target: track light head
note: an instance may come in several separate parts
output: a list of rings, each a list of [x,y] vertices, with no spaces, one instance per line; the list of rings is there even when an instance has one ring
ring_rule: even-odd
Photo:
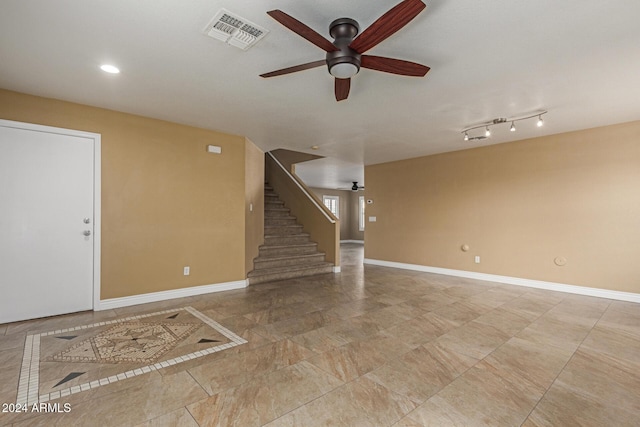
[[[491,132],[488,126],[486,126],[485,136],[487,137],[491,136]]]
[[[537,127],[542,127],[544,123],[543,118],[542,120],[542,115],[540,115],[538,116]]]
[[[510,130],[511,132],[515,132],[516,130],[516,128],[513,121],[512,120]]]
[[[465,132],[464,135],[464,139],[465,141],[469,141],[469,136],[467,132]]]

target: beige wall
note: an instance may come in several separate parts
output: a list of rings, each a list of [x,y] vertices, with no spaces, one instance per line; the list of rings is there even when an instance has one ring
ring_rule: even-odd
[[[321,202],[324,195],[331,196],[339,196],[339,202],[340,234],[340,240],[364,240],[364,232],[359,231],[358,216],[358,196],[365,194],[362,191],[356,192],[345,190],[340,190],[317,188],[310,188]]]
[[[640,144],[640,121],[623,124],[371,166],[365,167],[366,197],[375,201],[367,207],[367,216],[377,216],[377,222],[366,224],[365,254],[366,258],[502,275],[640,293]],[[566,257],[567,263],[562,268],[554,264],[555,257]],[[472,249],[465,254],[459,247],[466,243]],[[481,264],[474,264],[474,255],[481,256]]]
[[[363,190],[355,192],[351,191],[349,193],[349,211],[350,231],[349,236],[347,240],[355,240],[364,241],[364,231],[359,231],[359,196],[366,196]],[[365,206],[365,215],[366,213],[366,204]]]
[[[244,146],[246,138],[88,106],[0,90],[0,118],[99,133],[102,137],[102,223],[101,298],[105,299],[210,284],[241,280],[245,279],[245,149],[250,151],[254,163],[255,149]],[[222,146],[222,154],[216,155],[205,152],[208,144]],[[183,276],[182,272],[185,265],[191,266],[191,276]]]
[[[264,153],[247,138],[245,146],[245,274],[253,270],[253,259],[258,256],[259,246],[264,243]]]

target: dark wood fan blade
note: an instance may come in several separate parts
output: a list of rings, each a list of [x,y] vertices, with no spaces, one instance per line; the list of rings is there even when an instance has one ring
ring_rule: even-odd
[[[364,53],[384,40],[402,28],[423,10],[427,6],[420,0],[404,0],[379,18],[351,43],[350,47],[359,53]]]
[[[348,98],[349,93],[350,89],[350,85],[351,79],[341,79],[335,78],[335,95],[337,102]]]
[[[308,26],[287,14],[279,10],[273,10],[266,13],[289,29],[327,52],[332,52],[338,50],[333,44]]]
[[[326,60],[320,60],[316,61],[282,69],[260,75],[260,77],[266,78],[271,77],[283,75],[305,70],[318,67],[326,64]]]
[[[423,77],[430,69],[429,67],[416,63],[408,61],[384,57],[366,55],[362,55],[361,60],[361,67],[394,74],[409,76]]]

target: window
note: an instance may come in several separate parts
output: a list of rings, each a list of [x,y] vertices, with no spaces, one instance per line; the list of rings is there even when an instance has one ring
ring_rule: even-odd
[[[339,218],[339,197],[337,196],[331,196],[323,195],[323,202],[326,207],[334,214],[336,218]]]
[[[359,224],[359,231],[364,231],[365,225],[365,200],[364,196],[359,196],[359,208],[358,212]]]

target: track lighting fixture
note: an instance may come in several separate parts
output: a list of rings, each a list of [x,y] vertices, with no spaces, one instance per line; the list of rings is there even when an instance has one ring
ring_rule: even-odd
[[[516,129],[515,122],[529,119],[537,117],[538,118],[537,127],[542,127],[544,122],[542,116],[548,112],[546,110],[535,114],[523,117],[501,118],[496,118],[491,121],[467,128],[461,132],[464,134],[464,141],[477,140],[485,139],[491,136],[491,131],[490,127],[496,125],[511,122],[510,131],[515,133]],[[469,132],[476,129],[480,129],[485,127],[485,131],[484,135],[476,136],[470,136]]]

